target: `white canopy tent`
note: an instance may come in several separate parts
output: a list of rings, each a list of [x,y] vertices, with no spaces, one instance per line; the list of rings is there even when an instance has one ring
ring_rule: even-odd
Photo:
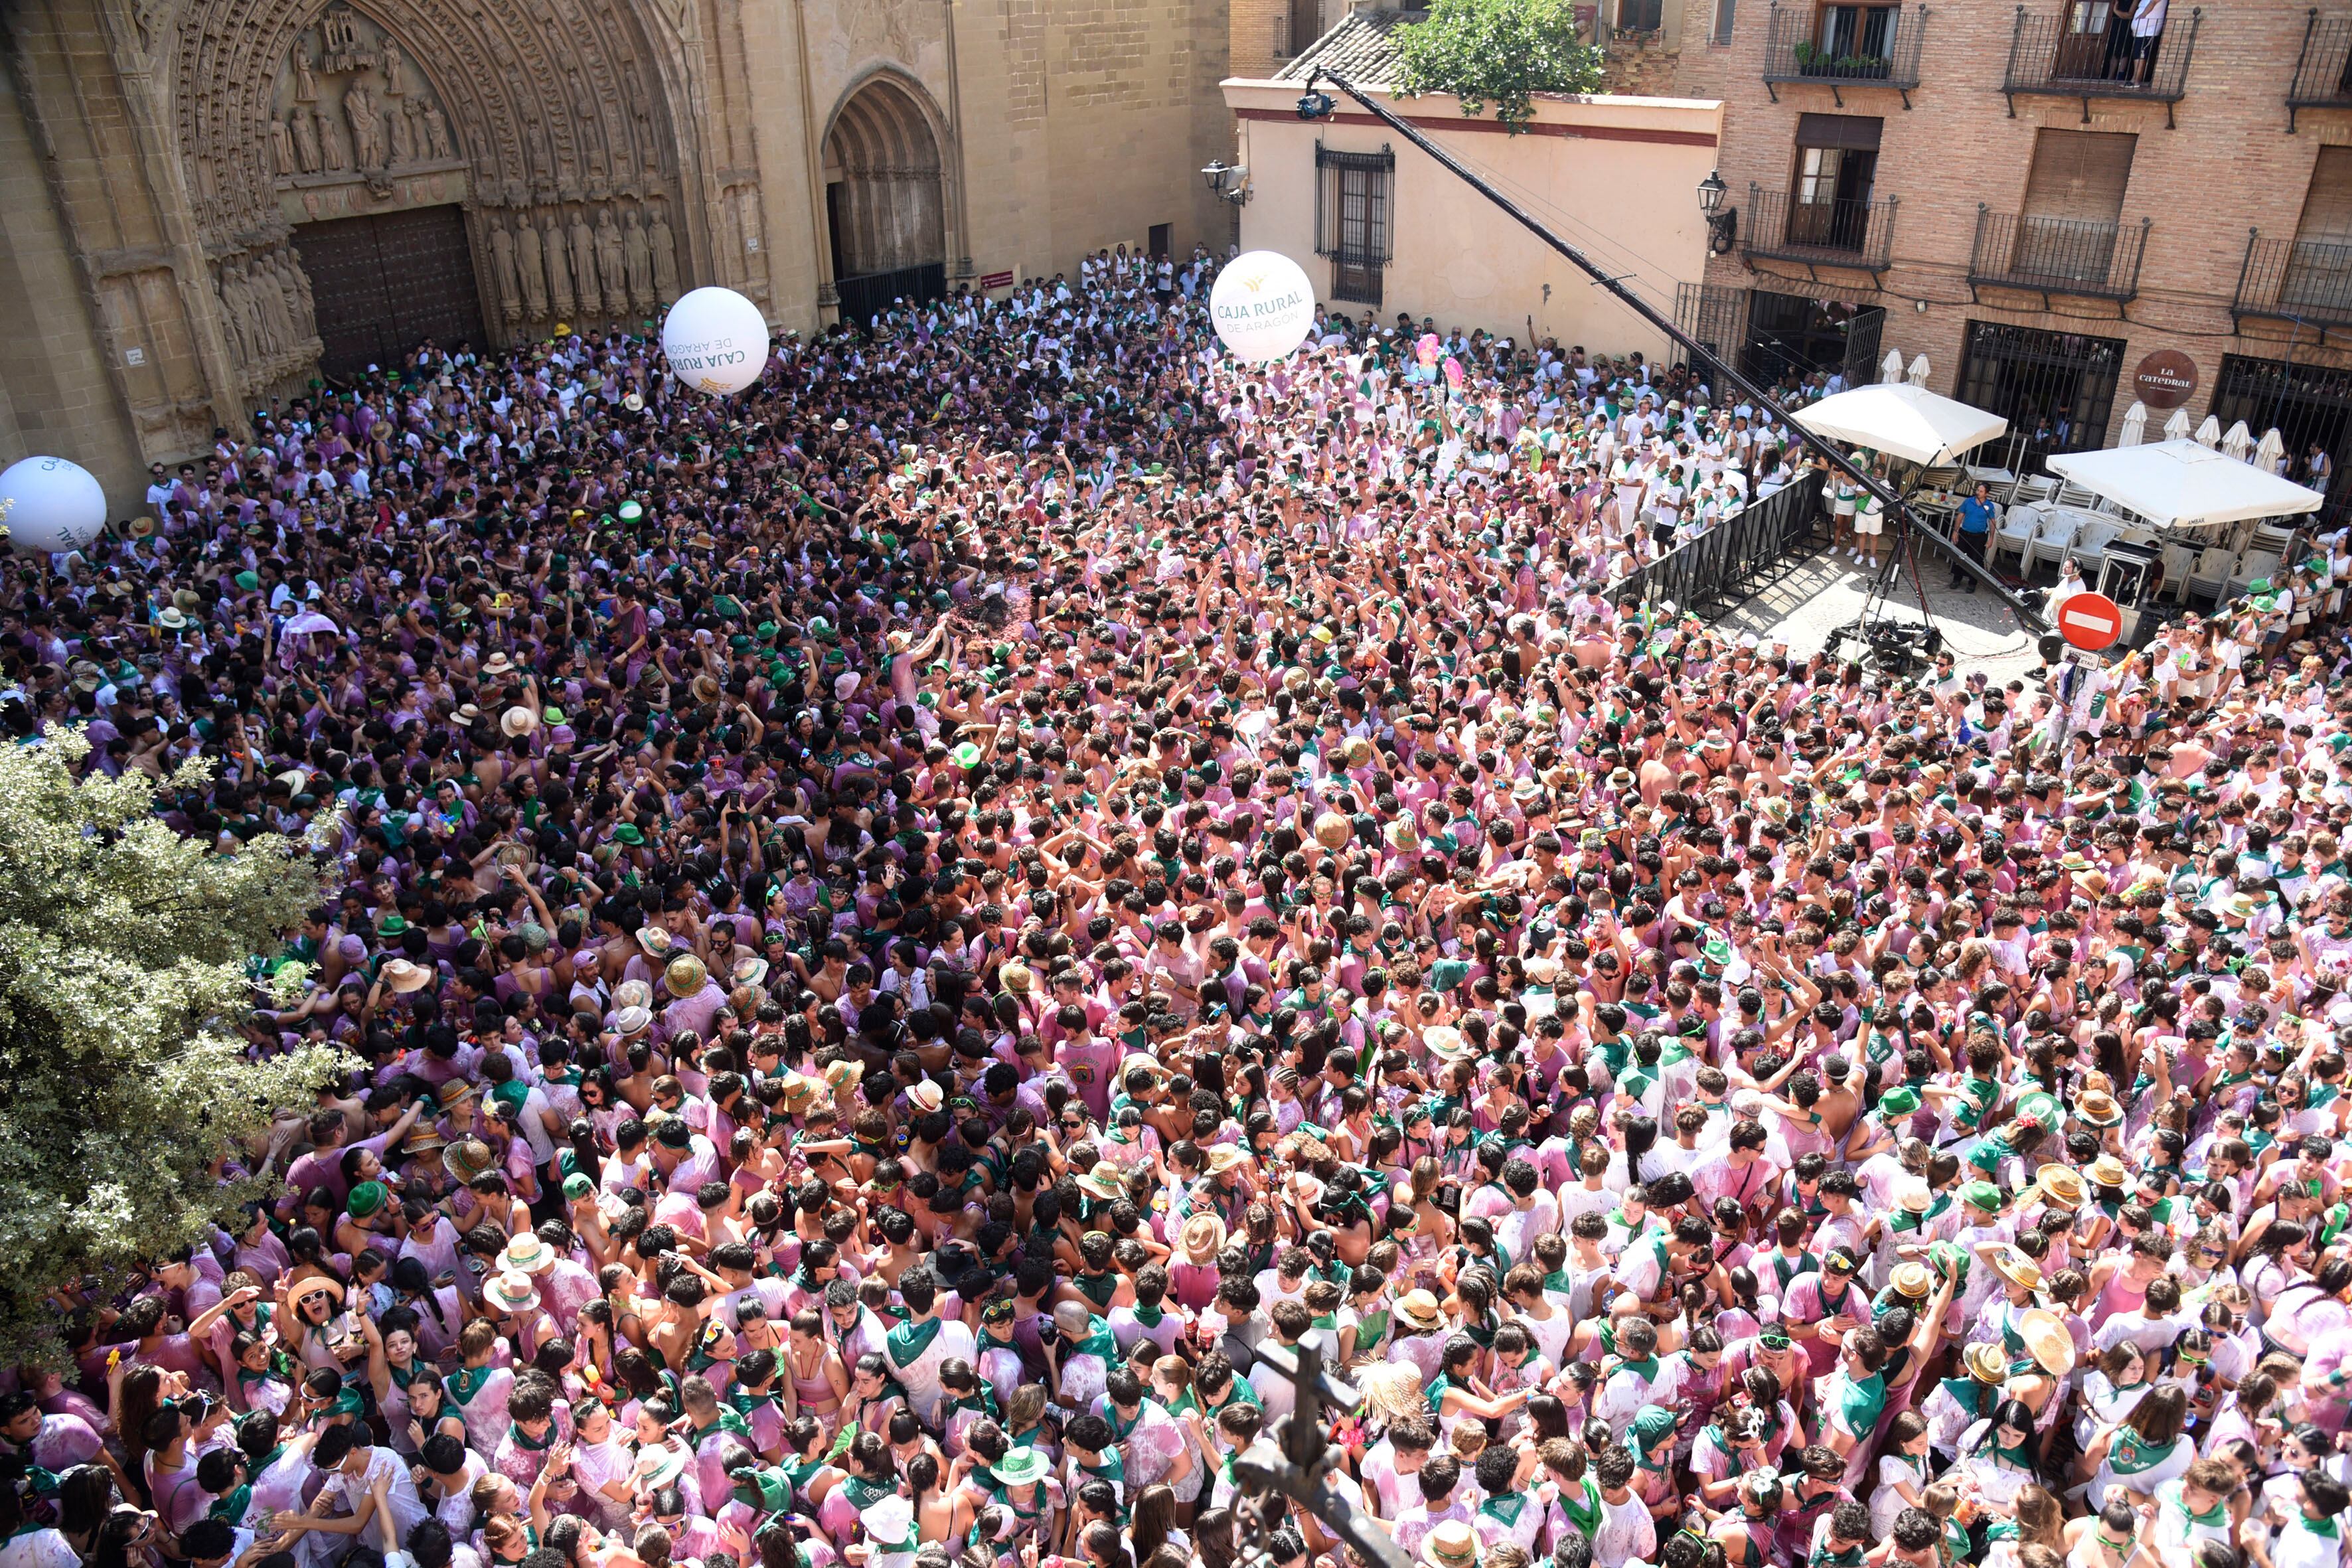
[[[2173,439],[2148,445],[2052,455],[2044,460],[2048,470],[2163,528],[2205,527],[2315,510],[2323,504],[2324,496],[2192,439]]]
[[[2007,431],[2006,419],[1907,383],[1870,384],[1833,395],[1795,412],[1794,419],[1814,434],[1930,467],[1946,463]]]

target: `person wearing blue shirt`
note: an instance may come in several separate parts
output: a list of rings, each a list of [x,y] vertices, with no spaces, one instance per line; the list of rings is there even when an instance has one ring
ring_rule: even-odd
[[[1963,501],[1959,510],[1958,548],[1971,560],[1981,563],[1986,560],[1996,510],[1989,499],[1989,486],[1979,482],[1973,496]],[[1951,588],[1964,587],[1970,595],[1977,591],[1978,583],[1975,575],[1965,574],[1956,563],[1951,574]]]

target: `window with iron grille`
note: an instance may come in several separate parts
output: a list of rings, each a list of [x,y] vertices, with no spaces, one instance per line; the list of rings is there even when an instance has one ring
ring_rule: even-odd
[[[1390,205],[1395,157],[1386,145],[1379,153],[1349,153],[1328,148],[1318,142],[1317,252],[1333,262],[1332,299],[1377,306],[1382,301],[1382,273],[1391,258],[1392,217]]]

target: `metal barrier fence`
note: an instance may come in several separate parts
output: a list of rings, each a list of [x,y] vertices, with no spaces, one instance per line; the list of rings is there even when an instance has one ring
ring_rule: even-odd
[[[1801,563],[1822,540],[1821,478],[1810,469],[1802,477],[1605,589],[1612,602],[1631,596],[1645,604],[1666,602],[1707,619],[1732,610]]]

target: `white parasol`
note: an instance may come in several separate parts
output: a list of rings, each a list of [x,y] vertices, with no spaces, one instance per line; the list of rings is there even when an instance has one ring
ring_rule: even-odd
[[[2193,438],[2200,444],[2212,449],[2218,449],[2222,432],[2217,416],[2210,415],[2197,428]]]
[[[1909,385],[1926,387],[1929,372],[1929,363],[1923,352],[1914,359],[1906,376]]]
[[[2242,461],[2248,460],[2254,442],[2254,437],[2243,420],[2239,420],[2231,426],[2222,439],[2220,449],[2229,456]]]
[[[2189,437],[2192,427],[2189,416],[2185,408],[2176,409],[2162,426],[2162,435],[2166,440],[2186,439]]]
[[[1899,350],[1890,348],[1882,365],[1882,384],[1890,384],[1901,382],[1904,374],[1903,361]]]
[[[2276,473],[2280,471],[2284,454],[2284,440],[2279,429],[2273,426],[2265,431],[2255,449],[2252,460],[2255,466],[2268,472]]]
[[[2124,418],[2116,445],[2122,447],[2138,447],[2145,440],[2148,411],[2143,403],[2136,400],[2130,406]]]

